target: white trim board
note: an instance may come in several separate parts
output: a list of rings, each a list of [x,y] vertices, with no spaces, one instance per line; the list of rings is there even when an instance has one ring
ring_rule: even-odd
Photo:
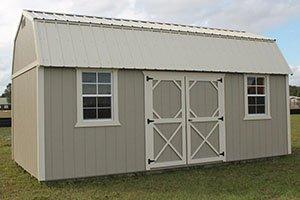
[[[44,112],[44,68],[39,66],[38,68],[37,66],[37,148],[38,178],[39,181],[44,181],[45,179],[45,128],[44,121],[45,117]]]
[[[287,112],[287,148],[288,154],[291,154],[292,153],[291,144],[291,130],[290,113],[290,102],[289,95],[290,97],[289,90],[289,75],[286,75],[286,96]]]
[[[37,59],[36,61],[33,62],[24,67],[16,72],[12,74],[12,79],[13,79],[23,74],[24,73],[25,73],[30,70],[38,66],[39,66],[38,63]]]

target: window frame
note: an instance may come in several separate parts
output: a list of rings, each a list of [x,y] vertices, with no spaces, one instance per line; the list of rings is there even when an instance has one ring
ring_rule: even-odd
[[[77,85],[77,122],[74,127],[87,127],[106,126],[117,126],[121,125],[119,121],[118,104],[118,81],[117,70],[103,69],[85,69],[79,68],[81,69],[77,69],[77,81],[76,79]],[[84,72],[105,73],[111,73],[111,118],[109,119],[83,119],[83,104],[82,83],[82,73]]]
[[[244,77],[244,97],[245,111],[245,115],[244,120],[258,120],[271,119],[270,104],[270,92],[269,75],[251,74],[245,74]],[[262,77],[264,78],[264,82],[265,94],[264,93],[265,99],[265,113],[259,114],[249,114],[248,96],[248,77],[253,77],[257,78]],[[252,96],[257,96],[255,95],[249,95]]]

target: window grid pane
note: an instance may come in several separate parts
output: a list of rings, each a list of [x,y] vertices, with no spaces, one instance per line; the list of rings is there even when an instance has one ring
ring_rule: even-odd
[[[83,119],[87,120],[96,119],[112,119],[112,82],[111,73],[105,72],[82,72],[82,93]]]
[[[248,77],[247,78],[247,90],[248,110],[248,114],[266,114],[266,92],[265,77],[260,77],[250,76]]]

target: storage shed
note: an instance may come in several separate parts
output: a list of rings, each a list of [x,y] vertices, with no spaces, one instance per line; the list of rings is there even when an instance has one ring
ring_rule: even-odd
[[[274,40],[242,31],[229,30],[173,24],[45,12],[25,10],[23,13],[15,39],[12,74],[13,129],[13,159],[33,176],[42,181],[153,170],[217,162],[226,162],[291,154],[288,76],[291,71]]]

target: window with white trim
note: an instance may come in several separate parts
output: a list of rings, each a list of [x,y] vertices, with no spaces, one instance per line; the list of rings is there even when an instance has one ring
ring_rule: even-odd
[[[82,91],[83,113],[83,120],[96,119],[111,119],[112,115],[112,85],[111,78],[112,74],[108,72],[82,72]]]
[[[117,79],[115,71],[91,70],[78,70],[77,78],[78,94],[78,119],[77,126],[93,126],[112,125],[116,125],[120,123],[118,123],[117,92]]]
[[[268,76],[256,75],[246,75],[245,78],[245,104],[246,102],[245,108],[246,118],[259,118],[270,117],[269,114],[269,95]]]

